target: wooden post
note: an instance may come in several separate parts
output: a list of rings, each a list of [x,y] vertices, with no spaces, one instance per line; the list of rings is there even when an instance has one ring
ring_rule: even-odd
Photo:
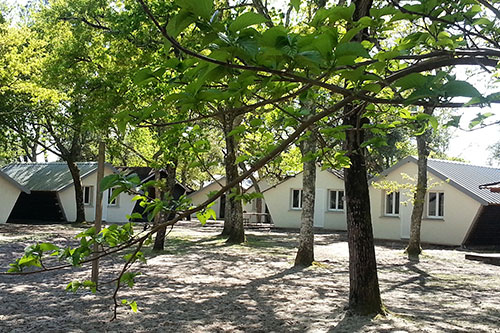
[[[100,184],[104,176],[105,150],[105,143],[102,141],[99,142],[97,178],[96,187],[95,219],[95,224],[94,224],[96,235],[101,231],[102,221],[102,201],[103,195],[101,191],[101,186]],[[91,281],[95,283],[97,288],[98,284],[99,266],[99,259],[95,258],[92,262],[92,272]],[[98,253],[99,249],[98,244],[94,244],[94,253]]]

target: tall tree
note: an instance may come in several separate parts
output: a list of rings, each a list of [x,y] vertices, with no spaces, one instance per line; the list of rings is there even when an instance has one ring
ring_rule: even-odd
[[[314,258],[314,223],[316,170],[317,166],[316,161],[316,138],[310,131],[309,134],[301,143],[300,149],[301,149],[303,161],[303,176],[301,196],[298,200],[302,200],[301,223],[298,250],[295,259],[295,266],[307,267],[313,264]]]

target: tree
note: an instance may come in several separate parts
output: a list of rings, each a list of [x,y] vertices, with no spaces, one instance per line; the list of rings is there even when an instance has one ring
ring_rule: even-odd
[[[301,150],[304,162],[303,163],[303,176],[301,196],[300,200],[302,200],[301,223],[298,248],[294,265],[297,266],[307,267],[313,264],[314,258],[314,232],[313,228],[314,224],[314,220],[316,169],[317,168],[315,155],[316,151],[316,139],[313,133],[307,133],[309,134],[301,143]]]
[[[149,70],[153,77],[162,77],[166,73],[164,89],[171,89],[165,99],[183,111],[179,114],[161,113],[155,108],[140,113],[143,118],[161,119],[165,127],[177,124],[198,124],[202,120],[233,114],[243,115],[269,112],[277,104],[294,103],[297,96],[313,88],[329,96],[329,102],[318,106],[316,112],[308,118],[297,117],[293,126],[283,124],[285,134],[280,141],[267,148],[262,156],[199,207],[189,209],[182,205],[177,216],[152,228],[145,238],[140,237],[126,246],[137,244],[136,254],[150,235],[192,213],[199,213],[202,220],[208,205],[244,179],[261,168],[293,144],[312,126],[321,122],[331,123],[342,120],[342,126],[336,126],[331,137],[343,136],[344,149],[333,154],[341,161],[348,157],[350,166],[345,168],[350,266],[350,287],[349,308],[356,313],[363,314],[383,312],[378,283],[367,187],[366,149],[375,149],[379,140],[371,140],[367,134],[380,133],[416,121],[418,116],[402,108],[396,111],[400,119],[388,124],[381,124],[384,113],[382,106],[455,107],[498,102],[495,95],[484,96],[469,83],[457,80],[447,69],[461,64],[495,68],[500,55],[497,30],[490,18],[499,14],[487,1],[485,7],[466,0],[455,3],[431,3],[427,1],[382,3],[360,0],[347,4],[343,1],[314,12],[302,13],[300,3],[294,0],[286,16],[267,12],[260,1],[256,1],[257,11],[247,7],[223,8],[209,0],[168,3],[136,1],[145,13],[139,13],[137,6],[128,3],[114,14],[119,16],[130,15],[142,24],[146,15],[151,26],[141,31],[151,35],[151,40],[158,40],[150,27],[156,28],[164,39],[164,53],[168,58],[157,71]],[[98,29],[104,30],[98,19],[91,22],[83,15],[76,22],[88,21]],[[299,24],[301,14],[312,17],[308,24]],[[239,133],[251,132],[253,128],[245,126],[238,128]],[[455,102],[454,97],[470,97],[468,102]],[[120,275],[124,275],[131,261],[127,261]],[[88,90],[84,90],[87,96],[96,97]],[[323,133],[331,132],[322,127]],[[156,59],[149,60],[156,65]]]
[[[422,250],[420,242],[420,237],[421,223],[424,209],[425,197],[427,190],[427,161],[429,153],[428,144],[431,129],[424,128],[422,132],[416,136],[418,155],[418,171],[416,189],[414,194],[412,214],[411,214],[410,237],[407,247],[405,251],[411,260],[417,260]],[[425,108],[424,114],[432,116],[433,108]]]
[[[498,142],[491,145],[488,148],[489,152],[490,150],[490,155],[489,160],[488,160],[490,164],[500,164],[500,142]]]

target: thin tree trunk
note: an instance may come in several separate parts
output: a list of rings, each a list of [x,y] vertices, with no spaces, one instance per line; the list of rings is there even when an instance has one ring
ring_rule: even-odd
[[[427,163],[429,152],[427,145],[430,134],[430,130],[426,130],[420,135],[416,136],[418,155],[418,170],[416,191],[414,195],[413,206],[411,217],[410,236],[409,242],[405,252],[410,260],[418,260],[422,251],[420,239],[421,229],[421,223],[424,209],[425,197],[427,190]],[[431,115],[433,112],[433,108],[426,108],[424,113]]]
[[[241,200],[237,200],[234,196],[242,193],[239,185],[231,189],[231,193],[226,193],[226,202],[224,226],[222,235],[228,236],[227,242],[233,244],[239,244],[245,242],[245,237],[243,221],[243,209]],[[235,125],[235,119],[230,115],[228,115],[224,122],[224,129],[226,148],[225,164],[226,176],[226,183],[231,182],[239,176],[237,162],[236,164],[237,145],[237,141],[234,135],[230,136],[228,135]]]
[[[175,186],[176,182],[176,178],[177,160],[172,161],[167,165],[166,170],[167,175],[166,180],[166,192],[168,193],[170,200],[172,200]],[[153,248],[154,251],[163,251],[164,247],[166,232],[166,226],[158,230],[155,240]],[[171,220],[175,215],[175,211],[171,211],[167,213],[167,220]],[[171,201],[166,204],[171,208]],[[161,213],[157,215],[163,215]]]
[[[80,171],[73,159],[67,158],[66,161],[72,177],[74,185],[76,204],[76,218],[75,222],[80,223],[85,221],[85,213],[83,195],[83,190],[80,175]]]
[[[96,191],[95,214],[95,219],[94,223],[95,233],[97,234],[101,231],[102,223],[102,201],[101,182],[104,176],[105,150],[105,142],[99,142],[98,155],[98,167],[97,172]],[[97,289],[98,286],[99,266],[99,259],[97,258],[92,261],[92,270],[91,281],[95,283]],[[94,253],[98,253],[99,249],[99,244],[95,243],[93,249]]]
[[[314,258],[314,215],[315,197],[316,165],[315,159],[311,159],[303,162],[302,202],[301,223],[298,251],[295,260],[295,266],[307,267],[313,264]],[[301,152],[304,159],[308,154],[316,152],[316,141],[314,135],[311,134],[307,139],[302,142]]]
[[[361,146],[363,139],[363,131],[356,115],[344,117],[344,124],[353,126],[352,130],[347,130],[346,143],[347,155],[350,159],[350,167],[344,169],[344,174],[346,197],[346,212],[349,252],[349,278],[350,282],[349,305],[349,310],[354,313],[364,315],[382,313],[383,309],[379,288],[370,210],[370,202],[365,159]]]
[[[256,198],[256,214],[257,212],[256,219],[257,223],[261,223],[261,217],[260,213],[262,213],[262,198]],[[252,182],[252,186],[254,187],[255,194],[256,193],[262,194],[262,192],[257,179],[254,175],[250,175],[249,177]],[[243,162],[239,164],[240,168],[246,172],[248,170]]]

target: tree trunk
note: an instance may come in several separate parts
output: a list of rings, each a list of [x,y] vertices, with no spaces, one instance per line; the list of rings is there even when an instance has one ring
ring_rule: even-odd
[[[243,209],[241,200],[237,200],[234,195],[238,195],[242,193],[239,185],[233,188],[232,188],[230,193],[226,193],[226,201],[224,227],[222,235],[228,236],[227,242],[233,244],[239,244],[245,242],[245,237],[243,221]],[[226,173],[226,183],[231,182],[239,176],[237,162],[236,164],[237,145],[237,141],[234,135],[229,137],[228,133],[235,127],[235,118],[231,115],[227,115],[224,121],[224,129],[226,148],[226,155],[224,160]]]
[[[418,136],[416,136],[418,155],[418,170],[416,191],[414,195],[413,206],[411,217],[410,236],[409,242],[405,252],[410,260],[418,260],[421,253],[422,252],[420,240],[421,228],[421,224],[424,208],[425,196],[427,189],[427,161],[429,153],[427,145],[431,131],[428,129]],[[426,108],[424,112],[427,114],[431,115],[433,111],[433,108]]]
[[[83,191],[80,174],[80,171],[74,160],[70,159],[71,158],[66,158],[66,162],[70,171],[73,180],[75,193],[76,205],[76,218],[75,222],[80,223],[85,221],[85,211],[84,206]]]
[[[98,165],[96,187],[95,219],[94,223],[95,231],[96,235],[101,231],[102,223],[102,199],[103,195],[101,189],[101,182],[104,176],[105,152],[105,144],[102,140],[99,143]],[[97,289],[98,286],[99,266],[99,259],[97,258],[92,261],[92,268],[91,281],[95,283]],[[95,243],[93,249],[94,253],[98,253],[99,249],[99,244]]]
[[[350,281],[349,310],[356,314],[362,315],[375,314],[384,312],[379,288],[373,234],[371,220],[369,190],[364,152],[361,146],[364,140],[364,132],[362,126],[366,119],[360,117],[363,110],[360,106],[350,105],[344,109],[343,124],[353,126],[346,133],[345,149],[350,160],[350,167],[344,169],[344,175],[346,199],[346,214],[349,250],[349,277]],[[369,16],[369,11],[372,5],[372,0],[355,0],[355,11],[352,19],[356,21],[365,16]],[[363,36],[368,35],[368,29],[364,29],[353,39],[359,42],[363,41]],[[354,109],[359,106],[359,111]]]
[[[363,141],[363,131],[357,115],[349,115],[344,117],[344,124],[354,126],[346,133],[346,150],[351,163],[349,168],[344,168],[344,174],[346,197],[346,212],[349,252],[349,277],[350,281],[349,310],[354,313],[364,315],[382,313],[383,309],[379,288],[370,210],[370,202],[365,159],[361,145]]]
[[[170,162],[167,166],[165,170],[167,174],[166,177],[166,191],[170,200],[173,200],[173,195],[176,182],[176,178],[177,160],[175,160]],[[157,231],[155,240],[153,248],[154,251],[163,251],[164,247],[166,232],[166,227],[163,227]],[[175,209],[174,211],[169,211],[166,216],[168,221],[175,217]],[[168,201],[167,206],[172,208],[172,203]],[[159,213],[158,215],[163,215],[163,213]]]
[[[313,264],[314,258],[314,217],[315,195],[316,167],[316,163],[315,159],[312,159],[303,161],[302,203],[301,222],[298,251],[295,260],[295,266],[307,267]],[[316,152],[316,141],[314,135],[311,134],[307,139],[302,142],[301,150],[303,159],[307,154]]]

